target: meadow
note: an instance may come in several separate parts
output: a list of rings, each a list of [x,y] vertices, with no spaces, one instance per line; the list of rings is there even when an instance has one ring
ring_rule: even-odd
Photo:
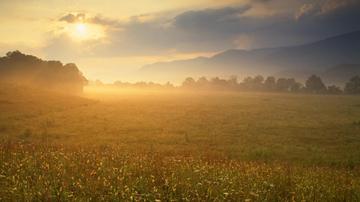
[[[10,86],[0,87],[0,201],[101,201],[307,201],[360,201],[360,97],[341,95],[317,95],[274,93],[242,93],[180,92],[118,91],[114,92],[98,91],[87,89],[82,97],[64,95],[38,91]]]

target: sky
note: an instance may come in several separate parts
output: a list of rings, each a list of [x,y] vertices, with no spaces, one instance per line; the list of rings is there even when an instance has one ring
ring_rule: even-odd
[[[94,80],[98,79],[105,82],[146,80],[146,78],[137,78],[136,71],[144,65],[162,61],[167,61],[193,58],[201,56],[208,57],[225,50],[232,49],[251,49],[297,45],[312,42],[345,33],[360,30],[360,0],[199,0],[131,0],[105,0],[0,0],[0,54],[5,55],[7,51],[19,50],[27,54],[32,54],[48,60],[59,60],[65,63],[74,62],[88,79]]]

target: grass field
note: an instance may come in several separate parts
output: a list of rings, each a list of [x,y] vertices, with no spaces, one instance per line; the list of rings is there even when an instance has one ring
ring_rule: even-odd
[[[360,96],[305,95],[301,94],[228,93],[170,92],[117,92],[107,93],[88,90],[83,98],[33,91],[11,87],[1,87],[0,95],[0,201],[66,200],[147,201],[360,201]]]

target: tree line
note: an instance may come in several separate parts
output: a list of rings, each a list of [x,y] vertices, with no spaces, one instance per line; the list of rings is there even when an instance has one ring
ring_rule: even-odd
[[[271,92],[305,93],[320,94],[360,94],[360,76],[355,76],[346,83],[344,88],[334,85],[326,86],[320,77],[312,74],[305,82],[304,84],[297,81],[293,78],[276,78],[272,76],[265,77],[258,75],[253,77],[249,76],[240,81],[237,76],[232,76],[227,79],[216,77],[209,79],[205,77],[201,77],[196,80],[191,77],[185,79],[180,86],[175,86],[169,82],[162,84],[151,82],[138,82],[134,83],[117,81],[111,84],[105,84],[98,80],[90,83],[92,85],[107,87],[129,88],[140,89],[172,90],[177,89],[207,91],[248,91]]]
[[[252,77],[246,77],[240,82],[236,76],[232,76],[228,79],[224,79],[217,77],[209,79],[205,77],[201,77],[196,80],[191,77],[186,78],[180,87],[185,89],[202,90],[222,90],[245,91],[253,91],[276,92],[291,92],[295,93],[300,92],[306,93],[323,94],[360,94],[360,76],[355,76],[348,81],[343,89],[338,86],[332,85],[326,86],[320,77],[315,75],[311,75],[304,84],[297,81],[293,78],[276,78],[272,76],[265,78],[260,75]]]

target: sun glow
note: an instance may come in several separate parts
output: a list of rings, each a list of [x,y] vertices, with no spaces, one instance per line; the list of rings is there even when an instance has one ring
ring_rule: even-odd
[[[104,37],[105,34],[103,29],[101,26],[97,25],[81,23],[75,23],[77,24],[72,24],[67,27],[67,33],[74,39],[80,41],[91,40],[95,40]]]
[[[76,25],[76,30],[78,33],[83,35],[86,34],[86,28],[85,24],[81,23],[80,23]]]

